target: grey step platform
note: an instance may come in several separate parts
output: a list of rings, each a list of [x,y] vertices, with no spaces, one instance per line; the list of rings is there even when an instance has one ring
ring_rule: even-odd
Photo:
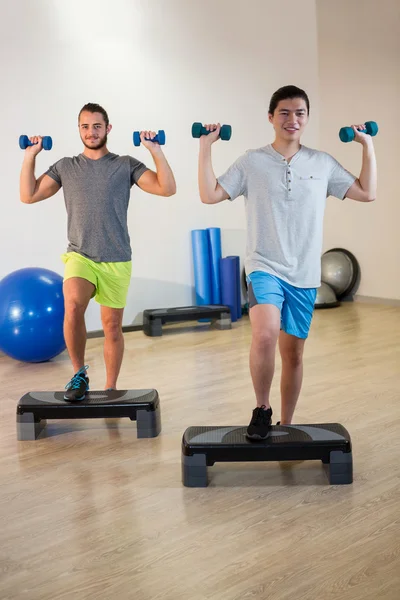
[[[161,430],[160,402],[158,392],[153,389],[135,390],[89,391],[83,401],[71,403],[64,400],[64,391],[50,392],[43,391],[27,393],[22,397],[17,406],[16,414],[17,430],[17,439],[21,441],[36,440],[45,428],[48,419],[74,419],[127,417],[131,420],[137,422],[137,438],[150,438],[158,436]]]
[[[206,487],[208,483],[207,467],[219,462],[321,460],[325,466],[330,484],[350,484],[353,480],[352,446],[349,433],[342,425],[335,423],[326,424],[284,425],[271,426],[269,436],[264,440],[256,441],[250,440],[245,436],[247,427],[240,426],[198,427],[190,427],[184,432],[182,442],[182,483],[188,487]]]
[[[231,314],[229,306],[221,305],[204,305],[202,306],[190,306],[170,308],[152,309],[145,309],[143,312],[143,332],[149,336],[162,336],[162,325],[166,323],[188,321],[197,321],[201,319],[210,319],[212,325],[219,329],[231,329]]]

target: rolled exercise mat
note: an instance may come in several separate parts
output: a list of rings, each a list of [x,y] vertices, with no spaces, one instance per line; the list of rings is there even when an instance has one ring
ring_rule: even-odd
[[[231,313],[231,321],[233,322],[237,321],[237,302],[236,281],[237,277],[236,272],[236,262],[228,258],[221,258],[220,262],[221,278],[221,292],[222,304],[230,307]]]
[[[211,304],[211,279],[210,258],[208,234],[206,230],[192,230],[191,233],[195,286],[196,298],[196,304],[198,306]]]
[[[222,258],[221,241],[221,228],[208,228],[207,230],[209,238],[210,257],[211,277],[211,304],[221,304],[221,292],[220,269],[220,259]]]
[[[241,294],[240,271],[240,257],[238,256],[229,256],[225,258],[227,258],[233,261],[234,261],[236,268],[236,293],[237,319],[239,319],[242,317],[241,300]]]

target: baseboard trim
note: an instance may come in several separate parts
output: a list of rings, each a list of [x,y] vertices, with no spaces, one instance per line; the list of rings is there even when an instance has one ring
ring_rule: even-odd
[[[391,306],[395,307],[400,306],[400,299],[396,299],[376,297],[360,295],[356,294],[354,298],[354,301],[362,303],[377,304]]]
[[[122,329],[123,333],[125,333],[139,331],[143,330],[143,325],[130,325],[126,326],[123,326]],[[104,337],[104,331],[102,330],[95,330],[87,333],[87,338],[90,339],[95,338]]]

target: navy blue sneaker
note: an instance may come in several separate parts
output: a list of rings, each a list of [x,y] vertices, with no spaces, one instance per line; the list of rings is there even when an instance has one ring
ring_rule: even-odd
[[[86,393],[89,389],[89,379],[86,374],[86,372],[89,367],[86,365],[79,370],[65,387],[66,391],[64,395],[64,400],[71,402],[76,402],[83,401],[85,397]]]
[[[267,438],[272,421],[272,408],[265,409],[265,405],[261,407],[258,407],[253,410],[252,418],[250,423],[247,429],[246,436],[251,439],[265,439]]]

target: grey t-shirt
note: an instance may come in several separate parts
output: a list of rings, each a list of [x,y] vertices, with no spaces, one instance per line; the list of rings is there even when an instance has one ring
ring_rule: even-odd
[[[244,195],[247,221],[247,242],[245,268],[247,274],[257,270],[261,270],[276,276],[296,287],[307,288],[319,287],[321,282],[321,257],[323,237],[323,222],[326,199],[330,195],[343,199],[356,178],[344,168],[329,154],[302,146],[289,162],[270,145],[257,149],[248,151],[243,155],[217,180],[233,201],[238,196]]]
[[[68,218],[68,252],[74,251],[96,262],[123,262],[131,260],[131,249],[127,223],[127,214],[130,195],[130,189],[147,169],[145,165],[132,157],[109,153],[95,161],[81,154],[72,158],[68,157],[63,158],[50,167],[46,174],[64,187],[64,195]]]

